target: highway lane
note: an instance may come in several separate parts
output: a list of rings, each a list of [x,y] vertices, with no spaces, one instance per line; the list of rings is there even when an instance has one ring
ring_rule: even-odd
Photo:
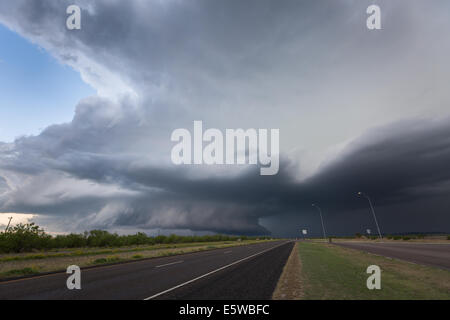
[[[284,241],[276,241],[193,253],[168,257],[133,262],[87,269],[82,269],[81,280],[81,290],[67,290],[66,281],[69,275],[65,273],[60,273],[4,282],[0,282],[0,299],[143,299],[148,298],[202,276],[198,281],[206,279],[217,274],[221,274],[230,267],[239,274],[239,268],[248,268],[248,262],[263,256],[272,257],[272,252],[281,250],[285,253],[287,246],[292,248],[292,244]],[[280,261],[274,261],[270,258],[265,260],[265,265],[268,271],[272,268],[271,263],[276,262],[276,271],[268,272],[268,278],[257,279],[262,283],[266,283],[268,288],[274,285],[276,274],[280,274],[288,255],[284,254],[276,256]],[[247,291],[248,299],[258,298],[254,291]],[[215,298],[220,298],[220,287],[214,286]],[[194,285],[197,280],[184,286],[188,287]],[[226,283],[222,283],[224,292],[226,292]],[[248,274],[247,270],[242,274]],[[245,283],[245,279],[241,280]]]
[[[206,300],[208,299],[219,300],[223,299],[230,300],[242,300],[251,299],[262,300],[271,299],[273,293],[284,266],[294,246],[294,242],[290,242],[286,244],[240,263],[234,265],[182,287],[153,298],[158,299]]]
[[[387,257],[399,259],[420,264],[434,266],[450,270],[450,244],[415,243],[402,243],[380,242],[376,243],[358,242],[334,242],[338,245],[349,248],[358,249],[375,254],[382,255]]]

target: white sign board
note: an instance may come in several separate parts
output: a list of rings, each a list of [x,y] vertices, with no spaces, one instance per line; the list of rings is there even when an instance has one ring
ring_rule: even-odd
[[[306,235],[307,234],[307,230],[305,229],[303,229],[302,232],[303,235]]]
[[[365,230],[368,232],[366,233],[370,235],[371,234],[371,230],[369,229]]]

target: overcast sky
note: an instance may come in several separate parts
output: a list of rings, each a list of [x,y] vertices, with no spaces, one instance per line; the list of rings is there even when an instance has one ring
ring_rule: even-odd
[[[8,116],[31,124],[15,126],[15,140],[0,135],[4,140],[0,145],[0,213],[33,214],[33,219],[52,232],[77,232],[95,228],[124,232],[146,231],[151,233],[160,228],[168,232],[217,232],[235,234],[273,234],[279,236],[296,236],[302,226],[320,235],[320,218],[310,203],[317,203],[323,210],[327,231],[331,234],[352,234],[375,228],[366,200],[355,195],[360,189],[372,197],[383,233],[415,231],[450,231],[449,199],[450,183],[450,96],[449,92],[450,2],[443,0],[422,1],[300,0],[239,0],[91,1],[17,0],[0,3],[0,22],[15,38],[28,40],[27,48],[18,46],[16,54],[1,55],[9,45],[4,41],[0,45],[0,67],[14,75],[18,66],[28,65],[23,82],[14,80],[15,99],[0,100],[1,125],[6,126]],[[274,176],[260,176],[256,166],[175,166],[170,160],[172,130],[179,128],[192,129],[194,120],[202,120],[205,128],[280,128],[280,172]],[[82,30],[66,30],[66,7],[77,3],[82,9]],[[54,77],[47,76],[50,68],[32,68],[44,62],[22,54],[26,50],[44,51],[60,74]],[[368,30],[366,8],[374,2],[381,7],[382,30]],[[31,90],[25,80],[29,76],[41,89]],[[48,127],[36,132],[42,122]],[[75,115],[67,120],[68,110]]]

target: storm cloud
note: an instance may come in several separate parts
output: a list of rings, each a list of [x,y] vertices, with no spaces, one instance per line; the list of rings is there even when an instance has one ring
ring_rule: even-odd
[[[38,135],[17,138],[13,143],[0,144],[0,212],[32,213],[53,229],[59,231],[80,231],[93,228],[117,230],[186,230],[230,233],[294,235],[296,226],[305,222],[317,226],[311,215],[311,203],[318,203],[325,209],[330,228],[337,233],[358,232],[367,222],[367,202],[355,195],[362,190],[373,198],[388,232],[413,231],[446,231],[450,225],[448,207],[450,144],[448,77],[450,69],[445,52],[450,48],[447,31],[450,26],[448,2],[436,1],[424,4],[419,1],[379,1],[383,14],[383,30],[372,34],[365,28],[366,8],[372,1],[91,1],[22,1],[0,4],[0,22],[42,47],[62,63],[71,66],[97,91],[97,95],[80,100],[72,122],[48,127]],[[177,128],[191,128],[194,120],[202,120],[209,128],[280,128],[281,148],[280,172],[275,176],[260,176],[256,166],[174,166],[170,160],[170,133]],[[70,31],[65,28],[65,8],[74,2],[82,7],[82,30]],[[337,226],[339,219],[349,222]]]

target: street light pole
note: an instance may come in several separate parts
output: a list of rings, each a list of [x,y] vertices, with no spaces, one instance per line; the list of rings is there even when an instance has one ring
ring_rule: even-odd
[[[312,204],[312,206],[317,208],[319,212],[321,220],[321,221],[323,232],[324,239],[326,239],[326,234],[323,220],[321,208],[318,206],[314,204]]]
[[[372,203],[368,195],[367,195],[362,192],[358,192],[358,195],[363,196],[368,200],[370,206],[375,222],[378,232],[380,239],[382,239],[381,231],[380,230],[376,216]]]

